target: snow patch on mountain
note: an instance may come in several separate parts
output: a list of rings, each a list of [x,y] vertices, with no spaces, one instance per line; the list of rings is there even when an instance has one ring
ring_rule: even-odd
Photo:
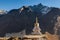
[[[51,8],[47,7],[45,7],[41,9],[41,12],[44,14],[46,14],[51,11]]]
[[[3,10],[0,10],[0,14],[2,15],[3,14],[7,14],[7,11]]]

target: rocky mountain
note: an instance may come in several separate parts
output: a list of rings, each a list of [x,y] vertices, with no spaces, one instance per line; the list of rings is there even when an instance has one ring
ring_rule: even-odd
[[[31,30],[33,29],[36,16],[37,16],[40,24],[40,28],[42,29],[42,33],[45,33],[46,31],[52,34],[54,34],[54,28],[55,24],[57,21],[57,17],[60,16],[60,9],[58,8],[53,7],[49,7],[45,6],[40,3],[40,4],[32,6],[24,6],[20,8],[16,9],[14,9],[10,10],[7,14],[0,17],[0,36],[3,36],[7,33],[19,32],[25,29],[27,34],[28,34],[33,31]]]

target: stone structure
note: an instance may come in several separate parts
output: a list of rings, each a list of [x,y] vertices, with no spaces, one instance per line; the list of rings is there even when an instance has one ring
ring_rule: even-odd
[[[27,40],[47,40],[44,33],[43,35],[41,32],[41,30],[39,26],[38,18],[36,16],[36,22],[34,24],[33,32],[29,35],[24,35],[23,39],[24,38]]]
[[[41,35],[43,34],[40,32],[41,30],[39,26],[38,19],[36,16],[36,23],[35,21],[34,26],[32,34]]]

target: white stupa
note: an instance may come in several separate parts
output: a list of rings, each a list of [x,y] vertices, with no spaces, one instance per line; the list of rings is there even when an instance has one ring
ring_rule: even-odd
[[[40,33],[41,30],[39,26],[38,19],[36,16],[36,23],[35,21],[34,26],[32,34],[37,34],[35,35],[39,34],[37,35],[42,35],[41,31]]]

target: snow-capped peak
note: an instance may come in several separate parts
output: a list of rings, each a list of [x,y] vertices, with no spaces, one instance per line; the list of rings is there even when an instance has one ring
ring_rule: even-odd
[[[7,11],[4,10],[0,10],[0,14],[7,14]]]

